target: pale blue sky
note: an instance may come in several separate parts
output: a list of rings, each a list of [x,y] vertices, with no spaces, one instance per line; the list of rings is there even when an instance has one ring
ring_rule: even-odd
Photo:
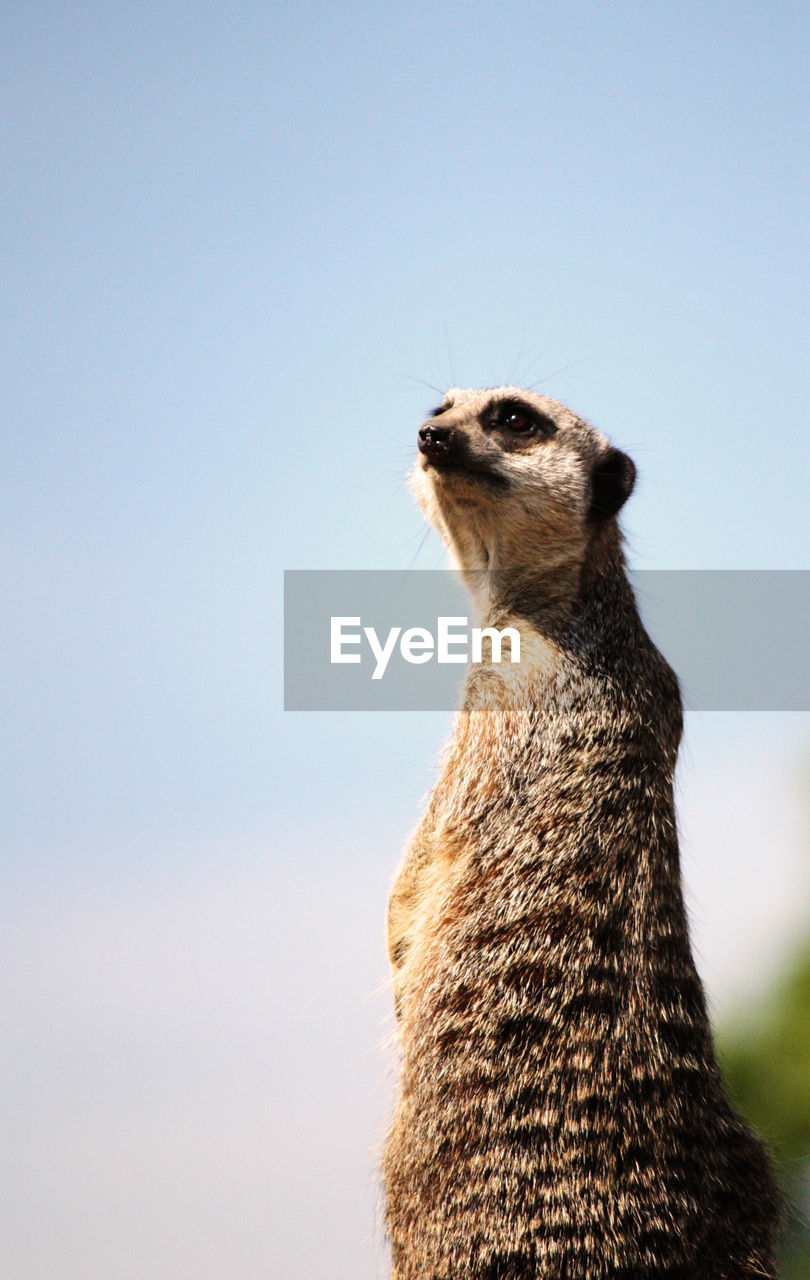
[[[7,746],[4,880],[16,921],[3,957],[11,1033],[12,1183],[20,1199],[0,1269],[32,1279],[314,1277],[369,1280],[383,1265],[373,1242],[370,1147],[389,1097],[373,1043],[388,1000],[362,1001],[385,975],[380,939],[385,888],[445,733],[446,716],[285,716],[281,711],[281,570],[291,568],[436,567],[442,561],[403,484],[419,420],[441,386],[538,380],[609,434],[635,458],[641,478],[624,519],[636,567],[808,568],[808,439],[810,15],[805,4],[194,4],[6,4],[0,17],[3,254],[1,521],[4,568],[3,717]],[[681,791],[690,884],[710,988],[720,1002],[756,976],[803,911],[798,759],[810,733],[807,717],[690,717]],[[332,1215],[320,1237],[312,1237],[310,1187]],[[720,849],[724,813],[734,812],[733,837]]]

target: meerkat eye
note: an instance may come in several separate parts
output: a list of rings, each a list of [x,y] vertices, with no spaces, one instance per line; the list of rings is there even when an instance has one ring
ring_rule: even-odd
[[[504,430],[516,435],[531,435],[537,430],[537,423],[535,417],[529,412],[518,405],[505,404],[499,407],[495,413],[492,425],[497,429]]]
[[[536,424],[527,414],[520,410],[516,409],[507,412],[501,420],[501,425],[510,431],[521,434],[527,434],[536,429]]]
[[[513,402],[501,402],[494,410],[490,419],[490,428],[509,433],[509,435],[526,438],[537,436],[548,438],[555,434],[557,428],[555,423],[543,414],[528,406]]]

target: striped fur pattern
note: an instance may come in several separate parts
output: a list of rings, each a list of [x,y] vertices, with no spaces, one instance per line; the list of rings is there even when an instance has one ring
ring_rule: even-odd
[[[526,657],[516,677],[486,665],[468,676],[464,706],[440,776],[396,878],[389,904],[389,940],[400,1041],[399,1099],[383,1157],[387,1225],[395,1280],[733,1280],[772,1276],[780,1204],[766,1152],[727,1102],[714,1053],[704,997],[691,955],[680,878],[672,783],[683,718],[677,680],[641,625],[626,573],[613,508],[627,495],[608,496],[594,517],[592,500],[600,465],[627,489],[633,477],[604,438],[558,403],[509,387],[495,391],[449,392],[438,422],[451,432],[445,453],[422,453],[415,483],[428,515],[441,529],[478,602],[484,623],[519,627]],[[510,441],[501,403],[529,406],[545,424]]]

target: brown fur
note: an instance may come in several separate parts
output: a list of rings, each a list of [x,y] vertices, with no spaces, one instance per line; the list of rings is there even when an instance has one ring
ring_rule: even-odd
[[[554,401],[509,387],[493,391],[449,391],[436,422],[451,432],[448,457],[422,455],[414,483],[428,516],[441,531],[473,593],[485,625],[513,625],[521,632],[521,667],[481,665],[468,674],[464,705],[441,774],[396,879],[389,905],[389,935],[401,1052],[400,1094],[382,1165],[395,1280],[736,1280],[773,1275],[779,1200],[765,1151],[730,1107],[717,1069],[702,989],[691,956],[681,891],[672,784],[682,720],[677,680],[642,628],[626,577],[614,512],[632,485],[633,468],[597,431]],[[511,435],[497,408],[513,401],[538,415],[536,431]]]

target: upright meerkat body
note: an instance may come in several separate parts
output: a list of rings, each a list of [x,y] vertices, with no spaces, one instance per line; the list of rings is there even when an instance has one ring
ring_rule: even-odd
[[[779,1201],[765,1152],[727,1102],[715,1059],[702,989],[693,964],[681,891],[672,783],[683,718],[677,680],[643,630],[625,572],[615,515],[633,486],[634,465],[593,428],[555,401],[512,388],[450,392],[420,433],[415,485],[426,512],[450,547],[488,625],[517,627],[521,636],[520,666],[483,664],[468,675],[462,712],[441,775],[396,878],[389,905],[389,939],[401,1048],[400,1094],[382,1165],[395,1280],[736,1280],[773,1275]]]

